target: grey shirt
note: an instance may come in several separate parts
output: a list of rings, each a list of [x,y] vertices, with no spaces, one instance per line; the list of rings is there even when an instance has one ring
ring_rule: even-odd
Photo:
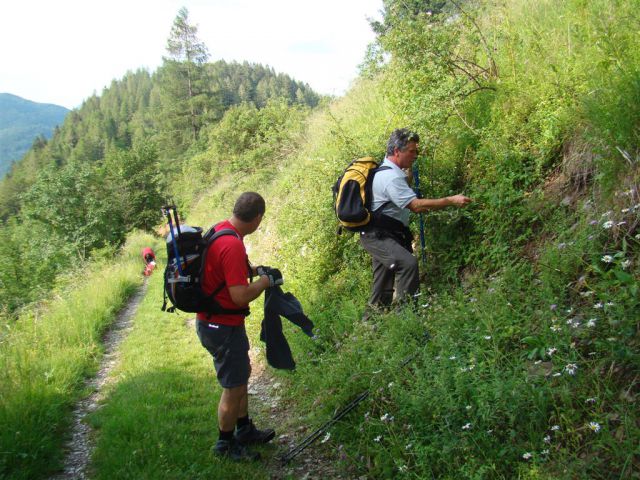
[[[411,201],[417,197],[416,193],[411,189],[407,182],[407,177],[404,171],[395,164],[386,158],[380,166],[387,166],[391,168],[380,171],[375,174],[372,186],[372,210],[375,211],[382,206],[384,206],[380,212],[402,222],[407,227],[409,223],[410,211],[406,208]]]

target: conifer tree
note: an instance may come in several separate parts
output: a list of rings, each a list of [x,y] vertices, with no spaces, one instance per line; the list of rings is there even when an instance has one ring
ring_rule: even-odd
[[[197,139],[202,126],[209,120],[214,119],[219,115],[218,100],[211,87],[211,82],[206,64],[209,57],[207,46],[197,37],[197,26],[190,24],[188,10],[182,7],[174,20],[167,43],[168,57],[163,57],[164,63],[160,73],[162,101],[162,113],[165,121],[163,138],[173,150],[180,151]]]

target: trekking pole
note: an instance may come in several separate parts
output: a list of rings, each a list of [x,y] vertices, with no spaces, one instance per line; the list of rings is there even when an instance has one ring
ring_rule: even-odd
[[[174,251],[174,254],[178,269],[179,274],[182,278],[183,273],[179,256],[179,251],[173,229],[173,225],[171,217],[171,209],[174,208],[174,217],[175,215],[175,206],[163,206],[162,211],[167,217],[168,222],[170,230],[170,234]],[[180,235],[179,226],[175,225],[177,226],[178,235]],[[177,225],[177,219],[176,222]],[[186,266],[186,260],[185,263]]]
[[[328,421],[305,438],[296,446],[292,448],[286,453],[280,457],[281,463],[287,464],[314,442],[325,432],[370,395],[370,390],[365,390],[346,406],[338,412]],[[400,368],[404,367],[418,355],[419,351],[417,350],[401,361]],[[426,343],[430,338],[428,331],[424,331],[423,337]]]
[[[421,259],[424,266],[426,263],[425,241],[424,222],[423,213],[419,213],[419,222],[421,250]],[[414,184],[415,188],[414,189],[418,199],[422,198],[422,195],[420,189],[419,172],[418,165],[414,164],[413,170]]]

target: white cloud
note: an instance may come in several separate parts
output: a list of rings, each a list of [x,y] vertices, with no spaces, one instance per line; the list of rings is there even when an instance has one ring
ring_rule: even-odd
[[[12,93],[35,101],[60,104],[71,108],[77,106],[94,91],[98,93],[114,79],[121,78],[127,71],[143,67],[153,70],[161,64],[167,38],[174,18],[181,6],[189,8],[191,22],[199,26],[199,36],[208,46],[212,60],[245,61],[264,64],[306,83],[321,93],[341,95],[357,73],[357,65],[362,61],[366,46],[374,38],[366,17],[378,17],[383,0],[325,0],[322,4],[289,0],[275,0],[262,2],[255,0],[112,0],[108,3],[88,0],[60,0],[56,2],[29,0],[11,1],[0,6],[0,92]]]

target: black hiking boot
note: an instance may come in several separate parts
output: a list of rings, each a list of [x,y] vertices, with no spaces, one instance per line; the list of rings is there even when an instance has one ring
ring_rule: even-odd
[[[234,440],[218,440],[213,450],[213,453],[218,456],[224,458],[228,458],[234,461],[256,461],[260,459],[260,455],[258,452],[254,452],[247,448],[247,446]]]
[[[252,420],[250,420],[248,425],[236,429],[234,436],[234,439],[238,442],[245,445],[252,444],[263,444],[272,440],[275,435],[275,431],[271,429],[260,430],[255,427]]]

